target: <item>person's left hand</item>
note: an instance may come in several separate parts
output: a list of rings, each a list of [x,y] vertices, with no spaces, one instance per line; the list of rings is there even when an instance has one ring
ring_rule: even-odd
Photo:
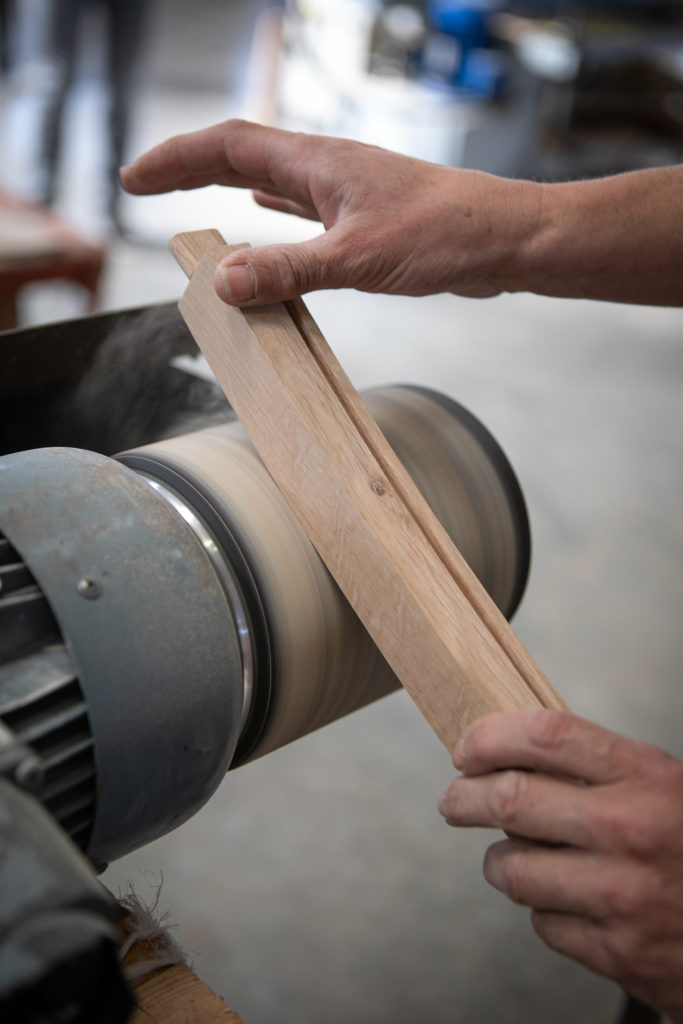
[[[502,828],[510,837],[492,845],[485,856],[484,875],[489,882],[515,902],[531,907],[533,928],[549,947],[620,983],[628,992],[677,1020],[683,1020],[683,762],[648,744],[628,739],[570,714],[547,710],[494,714],[474,724],[454,750],[454,765],[465,774],[451,783],[441,797],[438,808],[450,825]]]

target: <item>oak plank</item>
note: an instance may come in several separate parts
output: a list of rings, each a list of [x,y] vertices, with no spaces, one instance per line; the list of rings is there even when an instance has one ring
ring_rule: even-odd
[[[476,575],[470,568],[392,449],[346,375],[317,324],[302,300],[284,303],[307,346],[327,376],[338,398],[345,406],[355,425],[400,494],[404,502],[415,514],[419,526],[453,576],[454,580],[484,623],[492,632],[542,705],[556,706],[558,695],[543,672],[523,645],[503,614],[492,600]]]
[[[302,302],[240,310],[221,303],[212,287],[216,261],[229,250],[216,248],[212,238],[211,251],[201,257],[180,303],[180,311],[264,462],[328,568],[404,686],[446,747],[451,748],[470,722],[494,710],[541,706],[565,706],[458,552],[374,423]],[[173,253],[186,250],[186,236],[176,236],[172,244]],[[188,270],[193,260],[183,257]]]

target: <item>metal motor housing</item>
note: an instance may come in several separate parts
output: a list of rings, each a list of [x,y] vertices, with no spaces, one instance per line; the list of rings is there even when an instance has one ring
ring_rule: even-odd
[[[85,847],[94,864],[106,862],[172,829],[202,805],[227,770],[236,743],[230,724],[240,717],[241,701],[231,682],[242,678],[239,651],[225,594],[199,544],[171,506],[133,472],[113,460],[90,452],[56,448],[9,455],[0,460],[0,520],[7,547],[6,559],[15,551],[27,567],[34,582],[9,594],[5,585],[3,602],[24,608],[20,622],[26,627],[5,644],[5,661],[0,670],[3,720],[46,761],[47,773],[44,790],[58,819]],[[93,779],[87,779],[83,755],[89,731],[92,745]],[[39,623],[34,618],[36,599],[43,605]]]

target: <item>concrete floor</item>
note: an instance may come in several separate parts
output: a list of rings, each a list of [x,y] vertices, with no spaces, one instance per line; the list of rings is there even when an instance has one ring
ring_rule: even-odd
[[[110,866],[103,880],[115,892],[131,885],[149,900],[163,878],[160,900],[199,974],[251,1024],[419,1021],[423,1024],[458,1024],[471,1021],[606,1024],[615,1020],[622,996],[613,985],[546,951],[530,930],[527,912],[509,904],[482,880],[479,866],[490,835],[447,829],[436,811],[437,797],[452,776],[449,759],[407,696],[402,692],[229,775],[205,809],[178,831]],[[683,401],[683,313],[518,295],[477,302],[444,295],[418,300],[337,292],[310,296],[309,305],[357,387],[404,380],[436,387],[459,399],[493,431],[516,469],[528,502],[535,548],[530,585],[514,624],[523,641],[576,712],[682,755],[680,687],[683,530]],[[182,228],[217,226],[231,240],[267,241],[306,236],[313,228],[258,209],[247,196],[209,190],[197,194],[125,201],[129,226],[160,242]],[[184,279],[162,247],[113,242],[102,301],[107,309],[178,297]],[[172,132],[210,123],[237,111],[225,90],[177,91],[151,84],[141,100],[135,144],[140,149]],[[93,195],[86,123],[97,104],[86,88],[74,114],[70,170],[61,200],[64,213],[97,230],[97,215],[82,200]],[[24,307],[26,319],[58,319],[78,311],[79,294],[47,287],[30,292]],[[163,31],[177,41],[172,20]]]

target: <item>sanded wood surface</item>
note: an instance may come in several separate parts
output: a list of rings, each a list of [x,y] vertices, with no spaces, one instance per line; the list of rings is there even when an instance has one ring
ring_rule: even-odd
[[[234,1011],[187,967],[179,964],[150,974],[136,984],[135,991],[139,1006],[131,1018],[129,1024],[245,1024],[238,1014]]]
[[[181,313],[260,455],[332,575],[402,683],[443,743],[450,749],[470,722],[492,711],[538,706],[565,706],[465,562],[379,431],[301,300],[243,311],[220,302],[212,286],[216,262],[230,250],[217,244],[213,231],[175,236],[170,248],[191,279],[180,304]],[[207,250],[192,270],[202,244]]]

